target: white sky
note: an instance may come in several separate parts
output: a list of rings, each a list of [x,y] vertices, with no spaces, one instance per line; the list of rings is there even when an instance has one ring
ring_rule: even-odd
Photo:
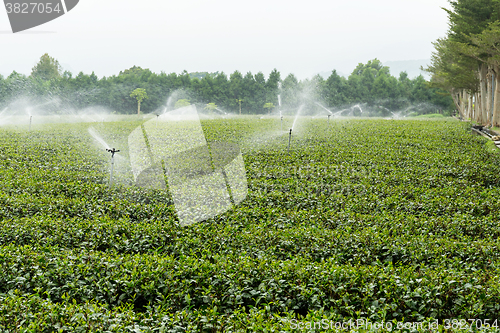
[[[210,72],[223,71],[229,74],[236,70],[255,73],[261,71],[266,75],[276,67],[284,78],[289,72],[304,78],[319,72],[329,72],[334,69],[348,75],[357,64],[375,58],[383,61],[430,59],[433,41],[446,35],[447,27],[447,14],[440,8],[448,5],[446,0],[311,0],[307,1],[287,0],[256,0],[250,1],[218,0],[81,0],[75,8],[60,18],[22,33],[12,34],[6,11],[0,7],[0,74],[7,75],[14,71],[29,74],[42,54],[47,53],[56,58],[65,68],[76,74],[80,71],[87,73],[94,71],[99,77],[112,75],[135,65],[157,72],[206,71]]]

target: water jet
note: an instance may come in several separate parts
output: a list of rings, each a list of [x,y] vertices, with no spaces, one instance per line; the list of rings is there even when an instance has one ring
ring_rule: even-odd
[[[224,111],[219,109],[219,108],[216,107],[215,110],[219,112],[224,115],[227,115],[227,112]]]
[[[329,112],[330,115],[333,115],[333,113],[328,109],[321,104],[317,102],[315,102],[316,104],[328,112]]]
[[[297,112],[293,122],[292,127],[291,129],[295,129],[295,127],[297,120],[298,120],[302,110],[304,106],[304,104],[302,104],[299,108]]]

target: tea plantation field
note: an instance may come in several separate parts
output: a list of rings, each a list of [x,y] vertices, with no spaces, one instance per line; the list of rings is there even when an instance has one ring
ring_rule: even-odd
[[[328,123],[325,119],[302,118],[292,138],[291,151],[287,154],[288,134],[279,134],[279,119],[246,118],[202,121],[207,139],[239,143],[243,154],[248,182],[248,196],[240,205],[218,217],[186,227],[180,227],[168,193],[137,188],[133,183],[128,162],[127,135],[141,122],[132,120],[92,125],[105,141],[118,149],[116,187],[108,188],[109,156],[88,133],[89,124],[57,124],[35,126],[30,133],[26,127],[1,127],[0,137],[0,332],[195,332],[292,331],[291,323],[328,319],[334,322],[363,318],[375,321],[409,322],[454,319],[500,319],[500,154],[486,148],[484,138],[471,135],[469,125],[452,120],[363,120],[345,119]]]

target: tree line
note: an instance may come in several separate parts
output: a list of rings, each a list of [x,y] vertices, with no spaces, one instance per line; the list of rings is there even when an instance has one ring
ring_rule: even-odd
[[[500,0],[463,0],[449,1],[451,8],[446,10],[448,14],[449,28],[447,35],[434,43],[435,49],[432,56],[431,64],[426,70],[432,74],[431,82],[433,86],[442,88],[450,93],[456,106],[462,118],[473,120],[480,124],[488,126],[500,126]]]
[[[247,114],[263,114],[271,112],[281,104],[282,111],[296,109],[301,105],[305,105],[305,110],[312,112],[318,108],[317,102],[332,110],[337,110],[356,103],[362,103],[374,107],[372,115],[388,115],[392,111],[400,111],[414,104],[431,105],[426,109],[418,109],[422,112],[434,113],[438,110],[448,114],[454,107],[451,98],[439,87],[433,87],[421,76],[411,80],[404,71],[396,78],[390,74],[389,69],[376,59],[358,65],[348,78],[341,76],[334,70],[326,80],[318,74],[310,79],[300,80],[292,73],[282,79],[280,72],[275,69],[267,77],[261,72],[255,74],[236,71],[228,76],[224,72],[208,73],[157,73],[135,66],[112,76],[99,78],[93,73],[89,75],[81,72],[75,76],[71,73],[63,70],[56,59],[44,54],[29,76],[14,72],[7,77],[0,76],[0,107],[5,107],[20,98],[43,100],[55,99],[59,101],[58,107],[79,109],[96,106],[106,107],[118,113],[137,113],[137,100],[132,93],[138,89],[146,90],[147,98],[141,99],[140,111],[145,112],[154,112],[162,108],[169,102],[176,103],[168,100],[169,95],[203,107],[209,104],[228,112]]]

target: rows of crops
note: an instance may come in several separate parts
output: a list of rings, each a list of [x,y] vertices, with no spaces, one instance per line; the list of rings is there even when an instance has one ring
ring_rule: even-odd
[[[421,321],[427,318],[487,318],[500,320],[500,222],[500,155],[487,149],[483,137],[472,136],[466,125],[453,121],[343,120],[327,123],[326,119],[302,119],[293,135],[290,153],[285,152],[289,136],[278,134],[279,122],[275,119],[242,118],[203,121],[205,135],[209,141],[229,141],[241,144],[248,180],[248,197],[242,204],[220,216],[188,227],[180,227],[170,197],[163,192],[136,188],[131,181],[126,145],[127,137],[140,121],[94,124],[105,140],[123,150],[117,162],[117,185],[111,189],[107,187],[109,158],[87,133],[88,124],[45,125],[30,132],[21,127],[0,129],[0,329],[8,332],[70,330],[125,332],[200,331],[282,331],[290,328],[285,320],[338,320],[365,318],[375,321]]]

